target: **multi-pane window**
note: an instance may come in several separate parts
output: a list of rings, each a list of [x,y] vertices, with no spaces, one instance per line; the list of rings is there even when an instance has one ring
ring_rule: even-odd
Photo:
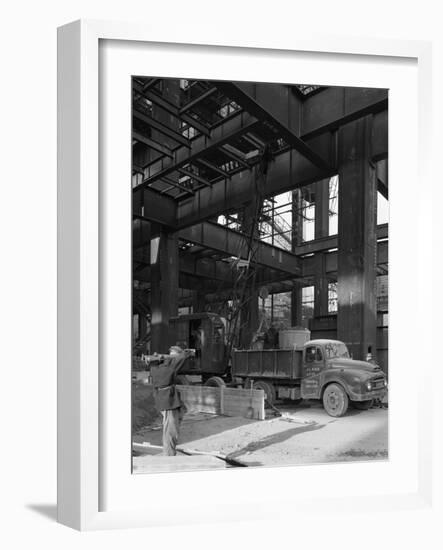
[[[269,243],[286,250],[291,250],[292,240],[292,191],[275,196],[265,201],[263,207],[260,226],[260,232],[261,240]]]
[[[388,275],[381,275],[376,277],[376,285],[377,307],[377,311],[388,311]]]
[[[307,324],[308,319],[312,318],[314,314],[314,286],[308,286],[302,288],[302,320],[305,326]]]
[[[337,295],[337,282],[332,282],[328,283],[328,313],[336,313],[337,311],[338,306]]]
[[[315,194],[311,192],[310,187],[307,187],[302,194],[302,202],[301,206],[302,218],[302,238],[303,242],[309,241],[315,239],[315,215],[316,211],[315,204]]]
[[[315,239],[315,198],[314,187],[310,185],[297,190],[293,192],[294,207],[293,212],[293,221],[294,229],[298,235],[298,243],[309,241]]]
[[[339,180],[338,176],[335,176],[330,179],[329,184],[329,232],[328,230],[329,235],[334,235],[338,233],[338,200],[339,184]]]
[[[285,292],[283,293],[278,293],[273,295],[273,315],[274,323],[277,323],[280,328],[286,328],[291,326],[291,292]]]
[[[291,292],[285,292],[283,293],[278,293],[268,296],[262,303],[262,313],[265,319],[265,326],[270,326],[271,324],[280,329],[283,328],[287,328],[291,326]]]

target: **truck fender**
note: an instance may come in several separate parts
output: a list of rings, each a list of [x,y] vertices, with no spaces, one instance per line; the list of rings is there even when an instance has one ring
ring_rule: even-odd
[[[342,379],[338,379],[334,377],[324,381],[320,392],[320,400],[324,399],[323,398],[323,395],[326,388],[328,386],[333,383],[338,385],[342,387],[345,391],[349,398],[349,391],[347,386]]]

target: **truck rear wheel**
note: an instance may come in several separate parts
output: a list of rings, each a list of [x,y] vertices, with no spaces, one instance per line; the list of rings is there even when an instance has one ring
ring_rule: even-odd
[[[216,376],[212,376],[206,380],[204,384],[205,386],[216,387],[222,387],[226,386],[225,381],[220,377]]]
[[[258,380],[260,381],[255,381],[253,384],[253,389],[260,390],[264,390],[265,395],[265,399],[271,407],[272,406],[273,406],[276,399],[276,392],[274,386],[270,383],[263,381]]]
[[[340,417],[344,415],[348,409],[349,399],[343,387],[338,384],[332,383],[325,388],[323,395],[323,404],[324,408],[329,415],[335,417]]]

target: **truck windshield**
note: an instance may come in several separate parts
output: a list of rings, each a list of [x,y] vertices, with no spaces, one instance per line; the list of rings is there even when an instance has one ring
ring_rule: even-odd
[[[345,344],[340,342],[330,342],[324,345],[325,354],[327,359],[340,358],[349,358],[349,354],[347,348]]]

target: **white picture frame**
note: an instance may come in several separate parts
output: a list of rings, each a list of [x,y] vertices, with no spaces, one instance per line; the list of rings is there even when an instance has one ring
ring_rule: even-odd
[[[409,122],[412,135],[418,135],[418,142],[404,143],[412,169],[417,168],[420,186],[432,193],[429,163],[431,126],[431,44],[423,42],[302,35],[249,39],[196,35],[191,46],[186,31],[173,30],[170,37],[137,24],[96,21],[78,21],[60,28],[58,38],[58,236],[58,520],[64,524],[82,530],[272,517],[281,517],[284,511],[265,511],[267,501],[280,502],[301,515],[333,508],[343,514],[357,506],[364,510],[430,509],[432,505],[432,464],[431,409],[426,406],[426,389],[432,379],[431,349],[422,350],[423,377],[412,390],[396,368],[392,370],[390,400],[391,445],[400,425],[396,412],[410,406],[411,440],[393,444],[389,465],[332,465],[271,469],[278,482],[271,495],[261,489],[263,479],[269,479],[270,469],[249,469],[246,475],[244,471],[184,473],[129,477],[125,456],[130,457],[128,411],[130,375],[127,368],[127,385],[120,385],[115,363],[129,361],[126,336],[119,342],[121,322],[129,324],[127,295],[110,304],[110,296],[127,281],[130,271],[128,260],[130,197],[103,189],[103,177],[114,183],[126,173],[128,151],[122,152],[123,162],[111,176],[107,165],[99,169],[104,147],[109,157],[125,143],[117,130],[125,127],[126,111],[110,130],[104,146],[99,121],[108,120],[106,110],[118,97],[100,98],[98,82],[109,82],[100,65],[116,68],[108,72],[116,77],[128,70],[117,66],[126,59],[147,56],[142,47],[150,48],[151,63],[145,74],[157,74],[162,66],[162,76],[176,76],[177,67],[166,64],[168,54],[203,57],[210,66],[214,55],[228,56],[236,68],[232,80],[247,72],[238,60],[242,55],[272,57],[277,70],[297,53],[302,61],[343,64],[339,71],[344,71],[347,64],[363,65],[370,74],[372,64],[386,63],[386,75],[395,66],[403,84],[410,79],[411,118]],[[400,165],[400,151],[397,145],[399,108],[394,100],[390,104],[390,183],[394,189],[400,179],[409,191],[415,178]],[[395,223],[389,234],[394,278],[405,254],[399,243],[406,221],[400,212],[411,203],[405,198],[393,213]],[[404,312],[399,304],[391,341],[391,361],[405,361],[404,372],[412,374],[418,351],[412,350],[407,358],[401,354],[401,333],[405,327]],[[424,290],[425,301],[413,295],[409,305],[416,317],[430,315],[432,285],[428,282]],[[220,491],[221,515],[215,507],[208,507],[193,489],[197,481],[202,495],[209,482]],[[432,231],[426,206],[418,201],[415,235],[411,235],[411,245],[417,244],[417,235]],[[165,484],[171,489],[189,495],[185,511],[162,496]],[[380,474],[393,483],[385,492],[375,483],[363,488],[357,486],[362,474],[376,479]],[[432,249],[427,245],[415,248],[413,254],[418,266],[432,264]],[[285,475],[310,483],[297,494],[287,492],[282,484]],[[425,273],[418,267],[410,272],[410,285],[424,285]],[[245,488],[228,507],[228,489],[236,484]],[[106,239],[116,236],[119,229],[122,243],[110,254]],[[111,280],[102,281],[119,256],[124,259]],[[410,329],[418,337],[424,333],[417,320],[410,321]],[[393,291],[394,306],[401,303],[403,289]],[[116,46],[114,51],[99,51],[106,40]],[[324,78],[330,81],[334,74],[332,66]],[[263,79],[283,78],[268,72]],[[115,215],[114,230],[109,224],[109,215]],[[411,443],[411,456],[401,456]],[[111,461],[109,449],[117,450]],[[413,394],[406,397],[403,391],[409,389]],[[328,488],[334,491],[334,497],[328,496]],[[109,336],[104,344],[103,331]],[[108,189],[121,188],[111,184]]]

